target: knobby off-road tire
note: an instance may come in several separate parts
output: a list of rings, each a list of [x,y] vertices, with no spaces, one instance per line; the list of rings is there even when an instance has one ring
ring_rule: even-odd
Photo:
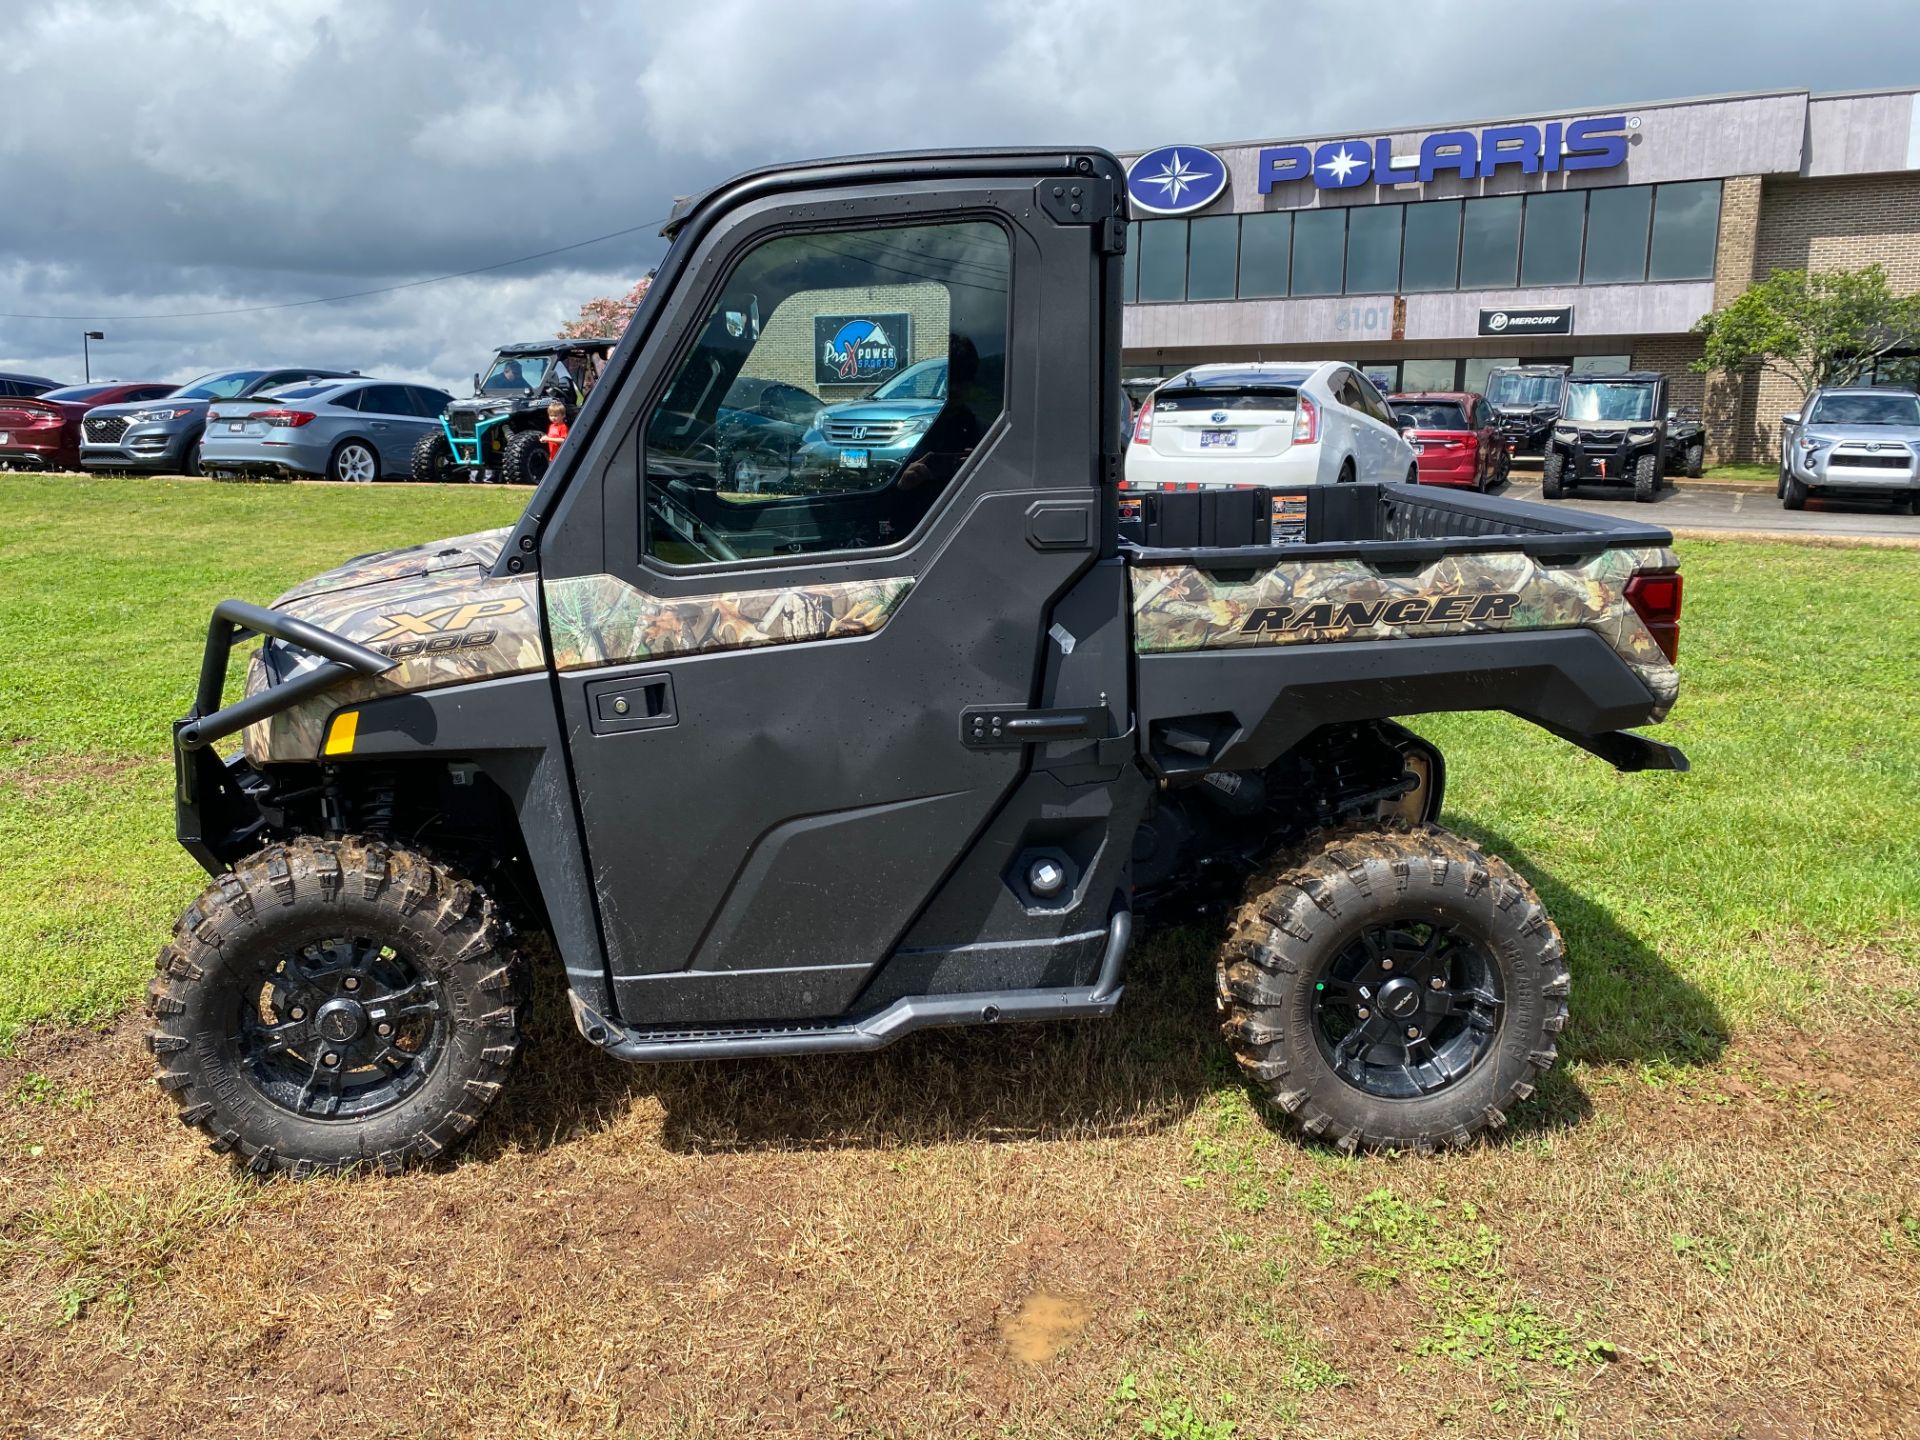
[[[1543,455],[1542,468],[1542,495],[1544,499],[1559,499],[1563,497],[1564,490],[1562,477],[1563,473],[1564,456],[1550,446]]]
[[[534,431],[523,431],[510,436],[501,452],[498,472],[501,483],[532,485],[538,485],[546,473],[550,463],[544,435]]]
[[[1704,460],[1704,444],[1697,442],[1686,447],[1684,454],[1684,474],[1687,478],[1696,479],[1701,477]]]
[[[1399,1149],[1425,1153],[1505,1125],[1507,1108],[1532,1096],[1537,1078],[1557,1060],[1556,1037],[1565,1025],[1570,977],[1561,936],[1532,888],[1502,861],[1439,826],[1383,828],[1373,821],[1321,832],[1251,885],[1220,957],[1217,994],[1226,1038],[1242,1069],[1304,1133],[1346,1149]]]
[[[1649,503],[1655,499],[1660,485],[1660,461],[1657,455],[1648,452],[1635,462],[1633,486],[1636,502]]]
[[[437,429],[422,435],[416,443],[411,454],[410,473],[413,481],[419,483],[444,483],[453,479],[456,472],[451,446],[445,433]]]
[[[182,916],[158,958],[148,1000],[157,1083],[176,1097],[182,1122],[206,1132],[216,1152],[232,1153],[256,1174],[284,1170],[298,1177],[375,1165],[387,1174],[438,1156],[468,1135],[500,1092],[520,1045],[526,991],[524,969],[491,897],[445,865],[383,843],[301,840],[259,851],[207,886]]]

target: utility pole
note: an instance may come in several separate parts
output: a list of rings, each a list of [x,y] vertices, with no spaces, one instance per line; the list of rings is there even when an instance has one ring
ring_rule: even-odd
[[[89,342],[93,340],[102,340],[106,338],[104,332],[94,331],[83,331],[83,364],[85,381],[90,383],[90,359]]]

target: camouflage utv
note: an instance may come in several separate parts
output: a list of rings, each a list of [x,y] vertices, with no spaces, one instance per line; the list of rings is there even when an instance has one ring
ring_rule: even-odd
[[[1555,1061],[1573,972],[1560,932],[1521,873],[1441,824],[1446,765],[1401,719],[1422,713],[1490,709],[1522,716],[1624,771],[1687,768],[1678,750],[1632,731],[1674,704],[1681,581],[1667,532],[1640,522],[1395,484],[1159,497],[1150,532],[1121,534],[1123,170],[1101,151],[1053,150],[877,157],[752,172],[682,207],[658,278],[549,472],[512,528],[357,559],[262,606],[227,600],[215,609],[194,706],[175,726],[178,837],[212,877],[159,954],[149,1045],[182,1120],[259,1173],[394,1169],[447,1154],[479,1125],[520,1055],[533,988],[521,931],[542,929],[579,1036],[611,1059],[645,1063],[874,1050],[926,1027],[1109,1017],[1121,1003],[1135,924],[1197,914],[1220,933],[1214,992],[1224,1036],[1248,1083],[1307,1136],[1343,1147],[1431,1151],[1499,1128]],[[851,363],[835,342],[881,294],[891,342],[995,359],[929,418],[909,460],[817,492],[734,495],[710,483],[716,413],[738,374],[798,378]],[[243,695],[223,693],[235,643],[255,635]]]

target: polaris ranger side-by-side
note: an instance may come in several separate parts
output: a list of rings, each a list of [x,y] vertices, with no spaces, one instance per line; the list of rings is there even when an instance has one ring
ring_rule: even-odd
[[[505,1084],[521,1044],[530,987],[505,907],[551,932],[580,1035],[611,1058],[644,1062],[874,1049],[922,1027],[1109,1016],[1120,1003],[1135,922],[1216,897],[1232,902],[1216,988],[1226,1038],[1247,1077],[1306,1133],[1345,1147],[1433,1149],[1499,1126],[1555,1059],[1571,978],[1561,936],[1530,885],[1506,863],[1440,826],[1443,758],[1396,717],[1491,708],[1522,715],[1626,771],[1686,768],[1678,750],[1629,731],[1673,705],[1681,584],[1667,532],[1631,521],[1391,484],[1162,496],[1153,517],[1120,538],[1123,169],[1108,153],[1069,149],[870,157],[751,172],[681,206],[658,277],[551,469],[513,528],[361,558],[294,588],[269,608],[229,600],[215,608],[194,706],[176,726],[178,837],[212,876],[158,957],[150,1047],[183,1119],[258,1172],[397,1168],[457,1145]],[[716,410],[740,373],[794,384],[856,365],[876,292],[891,315],[884,342],[949,359],[948,398],[904,464],[862,470],[852,436],[833,488],[739,494],[711,458]],[[222,704],[234,644],[255,634],[243,698]]]
[[[1574,484],[1631,486],[1637,501],[1652,502],[1670,472],[1677,470],[1694,479],[1700,475],[1704,456],[1704,430],[1697,412],[1681,413],[1668,408],[1668,378],[1657,371],[1575,376],[1568,381],[1564,412],[1554,423],[1543,455],[1542,492],[1545,499],[1559,499]]]
[[[1522,365],[1490,368],[1484,382],[1484,395],[1495,411],[1499,433],[1511,454],[1526,455],[1541,454],[1564,404],[1569,368],[1564,365]]]

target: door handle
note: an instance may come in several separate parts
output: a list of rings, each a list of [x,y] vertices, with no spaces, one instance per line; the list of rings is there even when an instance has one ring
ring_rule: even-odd
[[[1105,706],[1076,708],[1033,709],[1023,706],[973,706],[961,711],[961,741],[966,748],[981,749],[1012,747],[1057,741],[1106,739],[1111,735],[1111,717]]]
[[[672,676],[664,672],[590,682],[585,689],[589,713],[589,727],[592,733],[604,735],[675,726],[678,718]]]

